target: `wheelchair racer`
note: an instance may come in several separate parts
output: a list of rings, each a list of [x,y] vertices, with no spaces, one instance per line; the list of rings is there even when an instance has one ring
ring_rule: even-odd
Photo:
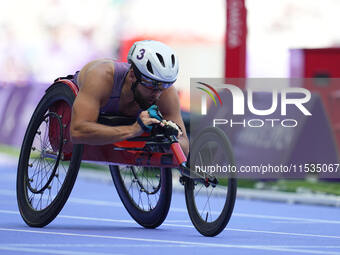
[[[145,131],[149,131],[152,124],[170,125],[178,129],[178,139],[184,153],[188,155],[189,149],[189,144],[184,124],[181,116],[179,98],[176,90],[173,85],[177,78],[178,72],[178,60],[173,50],[162,42],[146,40],[135,42],[129,51],[127,59],[129,63],[116,62],[110,59],[101,59],[90,62],[74,75],[73,80],[79,88],[79,92],[73,104],[70,132],[73,143],[78,143],[96,145],[101,145],[113,143],[141,135]],[[136,117],[137,121],[133,125],[111,127],[97,123],[98,117],[101,113],[113,115]],[[157,110],[157,107],[166,121],[162,121],[154,115],[150,116],[150,110]]]

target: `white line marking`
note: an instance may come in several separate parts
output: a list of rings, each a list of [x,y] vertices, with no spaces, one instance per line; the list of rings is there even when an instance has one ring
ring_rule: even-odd
[[[120,207],[122,208],[123,206],[121,202],[115,202],[107,201],[95,200],[79,198],[70,197],[69,200],[69,202],[80,204],[94,205],[99,206],[105,206]]]
[[[256,230],[246,229],[241,229],[227,228],[226,230],[242,232],[263,233],[266,234],[289,235],[294,236],[314,237],[323,238],[340,239],[340,236],[323,235],[313,234],[294,233],[285,232],[269,231]]]
[[[330,255],[340,255],[340,252],[334,252],[314,250],[303,250],[277,247],[265,246],[238,245],[223,244],[215,243],[190,242],[185,241],[167,240],[153,239],[141,238],[127,237],[117,236],[95,235],[90,234],[70,233],[55,232],[45,231],[38,231],[18,229],[0,228],[0,231],[7,231],[20,232],[40,234],[53,235],[63,236],[82,237],[94,238],[111,239],[132,241],[136,241],[156,243],[179,244],[190,245],[194,245],[200,247],[204,247],[227,248],[234,248],[245,249],[258,250],[277,251],[281,251],[297,253],[317,254]]]
[[[293,221],[283,220],[274,220],[272,221],[271,222],[271,223],[280,224],[319,224],[316,222],[307,222],[297,221],[291,220]]]
[[[254,214],[238,213],[234,212],[232,216],[233,217],[255,218],[268,220],[277,220],[298,221],[308,223],[334,224],[340,224],[340,220],[330,220],[320,219],[308,218],[288,217],[280,216],[264,215]],[[123,208],[123,207],[122,203],[118,202],[105,201],[101,200],[96,200],[70,197],[68,201],[69,202],[78,204],[82,204],[100,206],[109,206]],[[10,190],[8,190],[0,189],[0,195],[12,196],[16,196],[16,193]],[[170,208],[170,211],[176,212],[187,213],[187,209],[181,208]]]
[[[137,223],[133,220],[117,220],[105,218],[90,217],[78,216],[61,215],[57,216],[57,217],[69,219],[75,219],[89,221],[99,221],[106,222],[123,223],[135,224]]]
[[[285,232],[271,231],[259,230],[245,229],[227,228],[223,231],[232,231],[243,232],[256,233],[271,234],[282,235],[295,236],[312,237],[321,238],[340,239],[340,236],[323,235],[303,233],[295,233]],[[58,218],[75,219],[79,220],[92,221],[108,222],[119,223],[123,223],[136,224],[135,221],[131,220],[119,220],[104,218],[91,217],[77,216],[63,215],[59,215]],[[161,225],[166,226],[172,227],[189,228],[195,228],[191,225],[173,224],[164,223]],[[17,214],[20,212],[4,210],[0,210],[0,213]]]
[[[233,213],[233,216],[251,218],[268,219],[275,220],[279,220],[296,221],[300,221],[310,223],[319,223],[336,224],[340,224],[340,221],[338,220],[329,220],[319,219],[307,218],[289,217],[278,216],[262,215],[253,214],[239,213]]]
[[[31,248],[27,248],[13,247],[0,245],[0,250],[13,251],[27,252],[36,253],[50,254],[67,255],[112,255],[118,255],[118,253],[113,254],[111,253],[85,252],[72,251],[64,250],[59,250],[43,249]]]
[[[58,243],[59,244],[44,244],[40,243],[35,244],[29,243],[4,243],[0,245],[14,247],[55,247],[59,248],[72,247],[77,247],[98,248],[102,248],[125,247],[162,247],[160,248],[169,247],[196,247],[192,245],[181,245],[175,244],[177,245],[161,244],[106,244],[101,244],[91,243],[93,244],[88,243],[84,244],[85,243],[73,243],[65,244],[67,243],[62,244]],[[278,248],[314,248],[335,249],[340,249],[340,246],[332,245],[320,246],[322,245],[253,245],[253,247],[262,247],[262,246]],[[203,248],[207,248],[209,247],[205,247]]]
[[[189,220],[170,220],[166,219],[166,222],[173,223],[187,223],[191,224],[191,221]]]
[[[19,214],[19,212],[18,211],[4,210],[0,210],[0,213],[9,214]]]
[[[111,244],[81,244],[31,244],[25,243],[27,244],[20,243],[22,244],[16,244],[10,243],[8,244],[2,244],[3,246],[10,247],[36,247],[41,248],[45,247],[60,248],[76,247],[87,248],[122,248],[129,247],[140,248],[145,247],[145,248],[149,247],[156,248],[154,247],[161,248],[171,248],[186,247],[190,248],[195,247],[197,247],[193,245],[163,244]],[[207,248],[209,247],[205,247],[203,248]]]

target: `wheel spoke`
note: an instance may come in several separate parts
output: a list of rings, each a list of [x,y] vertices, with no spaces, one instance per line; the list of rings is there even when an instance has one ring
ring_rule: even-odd
[[[142,167],[132,166],[127,167],[119,167],[119,172],[124,185],[126,190],[131,198],[135,203],[138,208],[143,211],[150,211],[154,209],[158,202],[160,195],[160,184],[161,180],[160,178],[160,174],[158,174],[159,169]]]
[[[204,178],[196,181],[192,180],[185,182],[186,200],[189,214],[197,230],[202,234],[208,236],[214,236],[221,232],[228,222],[231,215],[236,197],[236,180],[224,178],[206,171],[202,171]],[[193,162],[199,164],[203,167],[222,162],[224,165],[227,160],[230,164],[234,162],[233,155],[229,142],[224,132],[217,128],[207,128],[197,135],[192,151],[191,149]]]
[[[28,202],[34,210],[39,211],[50,205],[56,197],[65,180],[68,171],[68,167],[65,162],[61,162],[54,172],[55,165],[58,164],[58,159],[49,158],[45,156],[45,153],[54,153],[58,156],[60,148],[61,137],[50,137],[49,134],[51,124],[59,125],[60,128],[61,122],[58,117],[54,112],[47,111],[44,118],[36,131],[32,142],[29,159],[29,165],[27,171],[27,200]],[[41,190],[46,187],[47,191]],[[58,126],[54,127],[58,129]]]

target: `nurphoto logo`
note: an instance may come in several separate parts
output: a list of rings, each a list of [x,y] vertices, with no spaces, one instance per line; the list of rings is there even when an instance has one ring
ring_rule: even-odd
[[[310,101],[311,97],[310,91],[304,88],[284,88],[280,90],[271,90],[271,106],[266,109],[256,109],[254,105],[253,98],[254,90],[248,88],[244,91],[232,84],[222,84],[217,87],[220,89],[228,90],[232,96],[232,114],[239,116],[245,115],[245,106],[253,115],[260,116],[268,116],[280,109],[280,116],[287,116],[287,105],[294,105],[300,112],[306,116],[310,116],[312,115],[308,109],[303,105]],[[273,127],[279,122],[283,127],[295,127],[298,123],[296,119],[265,119],[246,119],[236,122],[231,119],[230,120],[224,119],[213,119],[213,126],[222,125],[229,125],[232,127],[236,125],[240,125],[244,127],[261,127],[268,123]],[[198,82],[199,86],[195,87],[204,92],[201,96],[201,114],[206,116],[208,107],[207,96],[209,96],[217,107],[224,107],[223,102],[220,95],[213,86],[203,82]],[[247,99],[245,99],[245,93],[247,93]],[[280,106],[278,103],[280,97]]]

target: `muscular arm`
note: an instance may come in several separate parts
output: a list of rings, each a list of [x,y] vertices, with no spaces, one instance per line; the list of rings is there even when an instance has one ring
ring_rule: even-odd
[[[70,131],[71,137],[73,143],[80,143],[98,145],[108,144],[128,139],[129,138],[140,135],[142,132],[137,123],[129,126],[123,126],[111,127],[97,123],[100,108],[106,101],[111,93],[113,81],[113,68],[112,64],[105,62],[101,63],[99,62],[86,67],[86,69],[81,71],[81,78],[80,76],[81,85],[80,90],[76,98],[73,106]]]
[[[163,116],[165,120],[170,120],[174,122],[181,127],[183,134],[183,135],[179,137],[179,142],[185,154],[188,155],[189,151],[189,143],[184,123],[181,115],[179,98],[176,90],[174,87],[170,87],[170,88],[163,92],[158,103],[159,109]]]

